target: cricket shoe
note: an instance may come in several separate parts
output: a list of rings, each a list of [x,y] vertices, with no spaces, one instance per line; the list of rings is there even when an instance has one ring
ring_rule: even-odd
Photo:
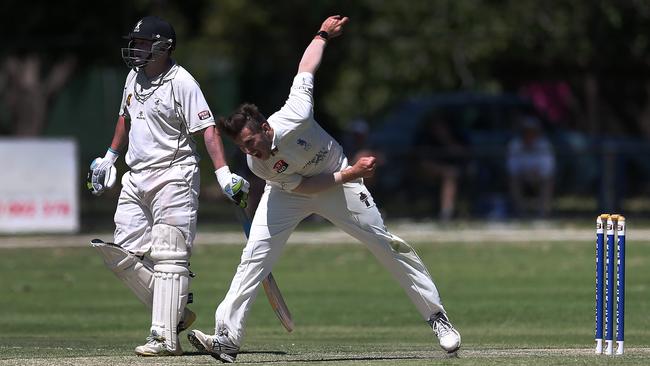
[[[447,317],[443,312],[440,312],[431,316],[428,322],[431,326],[434,333],[438,338],[442,349],[449,353],[454,353],[461,347],[461,337],[459,332],[452,325]]]
[[[153,331],[152,334],[147,337],[147,343],[143,345],[139,346],[135,348],[135,353],[140,356],[154,357],[163,356],[178,356],[183,354],[180,344],[181,343],[177,341],[178,346],[176,350],[170,350],[165,342],[165,337],[159,336]]]
[[[208,335],[198,330],[191,330],[187,336],[189,341],[198,351],[206,352],[215,358],[225,363],[230,363],[234,362],[239,351],[239,347],[233,344],[225,334]]]
[[[179,333],[187,329],[193,324],[196,319],[196,314],[188,308],[186,307],[184,310],[182,318],[177,327],[177,333]]]

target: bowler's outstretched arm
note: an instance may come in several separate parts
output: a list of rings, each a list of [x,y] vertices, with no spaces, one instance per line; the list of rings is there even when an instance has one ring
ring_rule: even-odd
[[[328,39],[339,36],[342,32],[343,26],[348,22],[349,18],[336,15],[326,19],[321,26],[320,30],[306,49],[300,62],[298,70],[298,73],[305,72],[315,74],[320,64],[326,44]]]

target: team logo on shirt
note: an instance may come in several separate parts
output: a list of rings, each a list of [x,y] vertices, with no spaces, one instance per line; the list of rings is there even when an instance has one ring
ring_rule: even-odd
[[[312,159],[307,162],[303,167],[303,170],[311,165],[317,165],[322,161],[323,161],[330,151],[326,148],[324,147],[314,155]]]
[[[145,119],[144,114],[143,110],[142,112],[141,110],[136,118],[139,119]]]
[[[209,110],[205,110],[198,113],[198,116],[200,120],[204,120],[210,118],[211,116],[211,114]]]
[[[297,143],[298,145],[303,147],[305,151],[309,151],[311,149],[312,145],[303,139],[301,138],[300,137],[297,141]]]
[[[281,173],[285,171],[288,167],[288,163],[287,163],[283,160],[279,160],[274,164],[273,168],[277,173]]]
[[[130,106],[131,98],[132,98],[132,94],[129,94],[126,99],[126,105],[127,107]]]
[[[361,192],[359,197],[360,201],[364,203],[368,208],[371,207],[371,203],[370,205],[368,194],[367,196],[364,192]]]
[[[297,87],[300,90],[311,97],[312,95],[312,89],[310,83],[309,85],[309,80],[308,78],[304,78],[300,81],[302,81],[302,84]]]

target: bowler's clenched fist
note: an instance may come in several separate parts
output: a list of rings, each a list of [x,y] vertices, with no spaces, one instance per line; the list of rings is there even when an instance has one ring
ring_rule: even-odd
[[[349,17],[343,17],[340,15],[334,15],[336,16],[331,16],[326,19],[321,26],[320,30],[328,33],[329,38],[337,37],[342,33],[342,29],[345,24],[349,21]]]
[[[362,157],[353,165],[351,169],[353,169],[358,177],[367,178],[372,177],[374,174],[376,166],[376,158],[373,156],[366,157]]]

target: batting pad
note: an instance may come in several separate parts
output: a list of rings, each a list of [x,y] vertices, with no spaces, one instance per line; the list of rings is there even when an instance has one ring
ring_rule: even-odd
[[[177,327],[187,303],[188,297],[190,277],[189,270],[186,265],[174,264],[156,264],[154,267],[154,292],[152,312],[152,324],[151,328],[152,334],[162,335],[169,350],[174,351],[180,347],[177,331]]]
[[[91,246],[95,248],[103,259],[106,266],[135,294],[138,299],[151,309],[153,301],[154,281],[152,264],[148,263],[131,253],[112,243],[106,243],[99,239],[92,239]]]
[[[152,240],[151,257],[154,262],[154,291],[152,313],[152,324],[151,328],[152,334],[156,334],[164,337],[167,348],[172,352],[177,350],[180,346],[177,332],[177,328],[188,300],[190,276],[188,266],[189,252],[182,232],[176,227],[164,224],[157,224],[152,227]]]
[[[164,224],[157,224],[152,227],[152,238],[151,257],[156,263],[160,261],[168,261],[172,260],[188,262],[190,254],[182,232],[176,227]]]

